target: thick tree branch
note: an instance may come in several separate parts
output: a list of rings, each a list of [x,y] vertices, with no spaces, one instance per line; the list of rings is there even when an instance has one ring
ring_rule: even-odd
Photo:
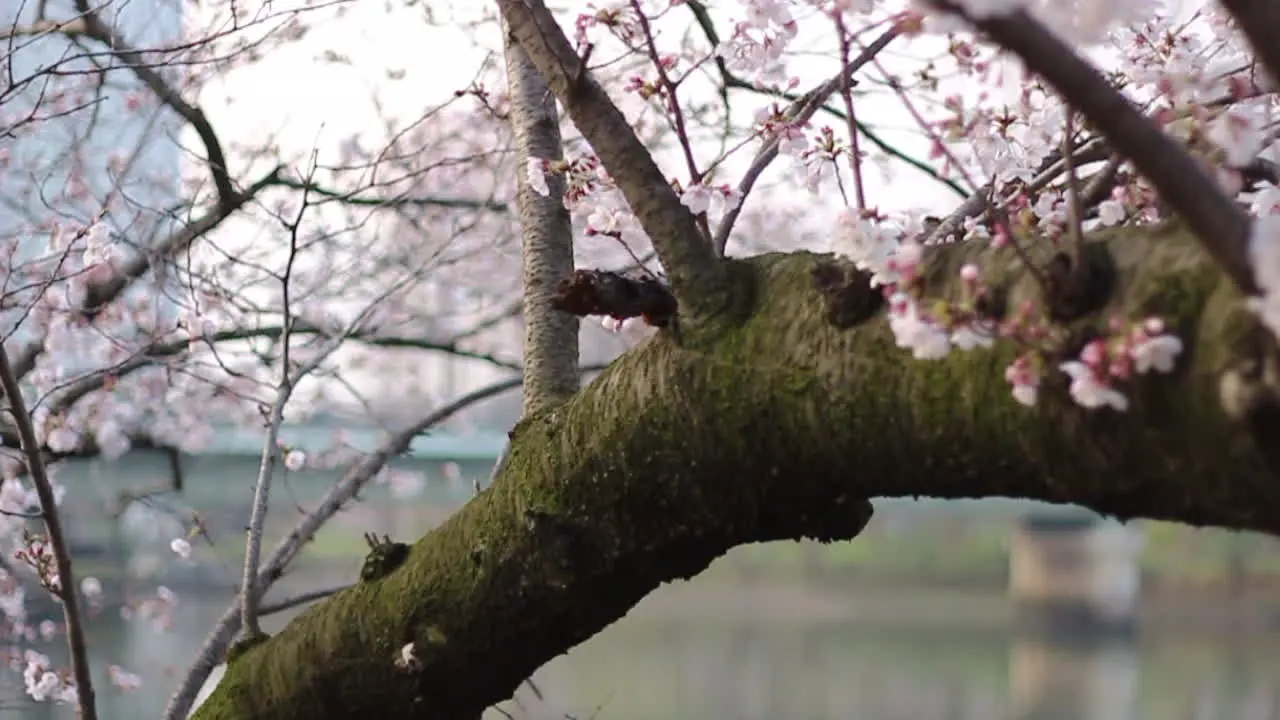
[[[651,240],[683,310],[695,316],[711,314],[723,308],[728,299],[724,292],[726,282],[709,241],[700,233],[693,213],[686,208],[619,108],[586,69],[549,10],[541,0],[497,0],[510,31],[535,64],[572,121],[598,155]]]
[[[558,283],[574,271],[573,229],[564,202],[565,180],[559,175],[547,179],[548,192],[545,196],[532,187],[526,172],[517,173],[517,199],[521,226],[525,380],[523,388],[523,416],[528,416],[563,402],[578,390],[578,318],[553,308],[553,301]],[[506,68],[511,110],[509,116],[516,149],[516,168],[526,168],[530,159],[561,160],[563,153],[556,100],[545,80],[518,41],[504,27]]]
[[[517,377],[480,388],[430,412],[419,421],[386,439],[380,446],[351,466],[314,509],[299,519],[289,534],[278,544],[259,570],[256,587],[260,599],[306,547],[318,530],[353,499],[391,459],[407,451],[416,437],[474,404],[519,387],[523,379]],[[214,668],[223,661],[233,639],[241,626],[241,605],[237,602],[230,605],[207,636],[187,674],[168,702],[163,715],[164,720],[180,720],[187,717],[196,696]]]
[[[1144,376],[1124,388],[1131,400],[1127,413],[1084,410],[1069,400],[1065,375],[1047,377],[1034,410],[1015,403],[1002,372],[1018,348],[979,349],[937,361],[913,361],[898,348],[882,316],[846,331],[832,326],[811,275],[829,257],[799,253],[733,261],[736,277],[757,286],[752,316],[686,334],[681,345],[661,334],[633,350],[556,412],[535,416],[515,433],[510,460],[495,484],[415,545],[399,570],[335,595],[229,665],[222,683],[196,715],[201,720],[346,718],[373,712],[413,719],[467,718],[509,695],[536,668],[612,623],[662,582],[693,575],[733,545],[786,538],[847,539],[861,531],[871,496],[1016,497],[1079,504],[1123,518],[1145,517],[1280,532],[1280,487],[1260,451],[1260,442],[1224,405],[1218,385],[1256,350],[1252,340],[1264,333],[1227,277],[1186,230],[1173,225],[1112,232],[1089,244],[1089,252],[1111,258],[1121,292],[1090,318],[1101,325],[1116,312],[1162,315],[1188,347],[1173,375]],[[1038,292],[1011,251],[960,243],[937,251],[925,279],[931,294],[960,293],[958,267],[971,261],[987,269],[992,288],[1014,308]],[[407,644],[415,662],[396,666]]]
[[[974,22],[975,26],[1022,59],[1027,67],[1045,79],[1066,101],[1100,130],[1117,152],[1127,157],[1188,223],[1205,246],[1242,291],[1252,294],[1258,291],[1246,250],[1251,225],[1248,216],[1220,187],[1216,180],[1183,148],[1148,119],[1089,62],[1023,10]],[[937,5],[953,12],[960,11],[953,2],[934,0]]]

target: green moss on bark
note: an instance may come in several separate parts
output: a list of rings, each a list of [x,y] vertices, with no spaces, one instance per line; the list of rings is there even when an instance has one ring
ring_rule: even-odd
[[[801,253],[728,262],[724,276],[734,278],[735,315],[685,324],[679,345],[663,334],[626,354],[582,392],[564,404],[527,419],[512,444],[509,463],[492,487],[414,545],[402,566],[376,583],[363,583],[315,607],[235,663],[197,717],[201,720],[379,717],[450,719],[476,716],[483,707],[507,697],[534,669],[610,624],[661,583],[694,575],[730,547],[747,542],[811,536],[826,540],[854,537],[870,517],[866,497],[926,495],[941,497],[1014,496],[1085,504],[1106,513],[1280,531],[1280,486],[1263,467],[1255,446],[1218,407],[1216,385],[1222,344],[1233,342],[1240,321],[1220,275],[1181,229],[1169,227],[1109,240],[1123,291],[1107,310],[1163,314],[1174,326],[1187,329],[1188,358],[1173,375],[1145,377],[1131,390],[1130,412],[1086,411],[1070,403],[1063,379],[1045,384],[1041,406],[1031,410],[1013,402],[1003,376],[1012,348],[956,352],[943,361],[915,361],[896,346],[882,318],[848,331],[828,326],[811,271],[825,257]],[[944,294],[963,261],[994,262],[991,276],[1015,294],[1034,292],[1005,255],[965,248],[941,252],[931,286]],[[420,659],[415,673],[396,668],[395,657],[412,642]]]

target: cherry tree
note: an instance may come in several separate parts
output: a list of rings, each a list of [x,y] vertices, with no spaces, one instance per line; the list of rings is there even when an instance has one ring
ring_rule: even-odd
[[[569,392],[571,353],[546,354],[538,372],[552,388],[516,426],[493,483],[443,525],[408,545],[388,541],[370,554],[360,585],[316,605],[277,634],[236,654],[197,718],[326,718],[372,712],[419,718],[473,717],[505,698],[540,665],[605,628],[661,583],[694,576],[732,546],[783,539],[850,540],[864,528],[876,496],[1015,497],[1081,504],[1121,519],[1143,517],[1280,533],[1276,433],[1275,86],[1280,3],[1233,0],[1188,9],[1152,2],[743,0],[739,3],[596,1],[555,13],[539,0],[498,0],[508,42],[515,126],[537,117],[545,131],[519,148],[523,187],[563,205],[583,243],[606,243],[648,270],[628,275],[579,265],[548,301],[557,312],[646,323],[652,334],[579,391]],[[568,231],[523,191],[526,268],[563,268]],[[869,87],[897,101],[928,155],[915,159],[886,140],[869,113]],[[549,129],[557,115],[521,70],[520,54],[536,67],[571,125],[560,152]],[[960,196],[951,206],[902,207],[923,177],[926,173]],[[831,37],[827,79],[813,83],[812,42]],[[827,248],[796,249],[807,217],[831,240]],[[547,273],[526,274],[527,310],[543,302]],[[635,130],[656,115],[667,127],[656,139]],[[753,229],[792,225],[798,233],[748,238]],[[786,197],[810,197],[788,215]],[[753,106],[746,122],[730,106]]]
[[[505,97],[464,82],[412,116],[387,110],[380,90],[364,100],[385,126],[327,143],[300,143],[282,134],[222,132],[239,117],[230,111],[264,63],[298,50],[311,32],[343,21],[347,3],[202,3],[194,10],[182,4],[42,0],[4,8],[0,30],[0,313],[0,380],[8,406],[0,427],[5,452],[0,457],[0,629],[18,642],[6,665],[20,674],[32,699],[74,704],[83,718],[97,717],[83,630],[84,616],[102,610],[102,582],[74,574],[58,507],[77,491],[58,482],[58,461],[87,455],[117,459],[135,447],[159,448],[170,454],[176,471],[166,486],[127,488],[123,502],[182,488],[181,453],[205,448],[218,426],[240,425],[263,433],[262,463],[254,488],[240,597],[212,630],[175,698],[173,715],[182,716],[203,681],[240,633],[247,642],[258,636],[264,596],[326,521],[356,501],[360,489],[378,482],[409,492],[423,481],[387,467],[417,436],[475,404],[521,385],[521,356],[503,345],[520,300],[507,285],[476,281],[519,265],[508,200],[515,186]],[[282,425],[336,405],[369,410],[364,422],[380,422],[389,432],[373,451],[352,447],[338,436],[329,448],[291,448],[279,440]],[[305,467],[336,470],[341,477],[316,507],[301,515],[274,548],[264,546],[273,477]],[[372,406],[360,370],[380,362],[409,381],[395,422]],[[493,367],[489,380],[471,381],[452,395],[430,376],[430,358],[439,354]],[[180,598],[163,586],[127,609],[162,626]],[[189,531],[170,539],[175,558],[201,552],[209,533],[198,515],[178,518]],[[135,689],[155,669],[109,666],[103,675],[119,690]],[[36,593],[52,596],[63,617],[40,618],[26,602]],[[54,664],[39,646],[66,638],[71,665]],[[320,43],[322,61],[341,68],[351,61]],[[395,84],[403,69],[370,68]],[[449,312],[431,298],[450,295]]]
[[[74,667],[55,670],[38,652],[22,662],[33,696],[74,702],[92,718],[93,692],[76,633],[78,602],[96,594],[72,577],[57,522],[58,486],[48,463],[68,454],[118,454],[142,443],[179,449],[208,436],[215,413],[265,430],[240,598],[217,623],[165,712],[183,718],[212,667],[228,658],[227,673],[196,717],[472,717],[509,695],[544,662],[602,630],[663,582],[695,575],[732,546],[778,539],[855,539],[878,496],[1017,497],[1082,504],[1104,513],[1280,533],[1275,454],[1276,197],[1274,98],[1280,3],[1229,1],[1187,9],[1154,2],[748,0],[714,3],[643,0],[578,3],[558,14],[538,0],[502,0],[436,21],[503,56],[419,118],[355,131],[332,155],[288,135],[229,142],[202,105],[218,85],[256,74],[353,5],[211,3],[197,24],[167,37],[129,36],[116,2],[24,5],[8,31],[0,154],[7,194],[28,218],[8,232],[11,328],[0,363],[14,426],[0,435],[20,453],[4,483],[6,522],[22,553],[5,576],[6,608],[21,607],[19,578],[33,577],[63,602]],[[517,376],[434,406],[372,452],[305,453],[276,443],[280,423],[314,408],[360,364],[387,361],[383,346],[462,354],[515,369],[520,363],[480,340],[518,306],[525,320],[525,407],[490,481],[451,519],[411,544],[376,537],[357,581],[268,638],[258,625],[264,593],[311,537],[420,432],[475,400],[521,383]],[[269,552],[261,529],[275,472],[314,462],[342,467],[342,480]],[[582,389],[574,316],[599,318],[639,342]],[[465,327],[428,309],[440,281],[489,302]],[[146,133],[94,143],[107,102],[156,116]],[[335,68],[359,66],[350,21],[317,60]],[[166,142],[192,160],[170,178],[142,160]],[[383,68],[393,102],[412,68]],[[523,299],[505,295],[519,265]],[[119,667],[109,677],[127,687],[137,679]],[[175,600],[157,588],[156,609]]]

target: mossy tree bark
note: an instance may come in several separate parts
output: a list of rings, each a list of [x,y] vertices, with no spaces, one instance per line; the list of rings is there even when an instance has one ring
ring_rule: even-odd
[[[540,666],[606,627],[662,583],[693,576],[734,545],[784,539],[848,540],[859,534],[871,516],[868,498],[882,496],[1011,497],[1080,504],[1122,518],[1145,517],[1280,533],[1279,366],[1273,337],[1258,325],[1238,293],[1250,280],[1221,242],[1205,242],[1177,223],[1115,231],[1092,238],[1082,256],[1111,280],[1084,302],[1068,287],[1075,350],[1114,316],[1160,315],[1187,345],[1173,373],[1140,376],[1124,388],[1131,401],[1128,411],[1086,410],[1071,402],[1062,373],[1049,373],[1036,408],[1017,405],[1002,374],[1017,349],[1010,343],[920,362],[896,346],[874,293],[864,287],[841,293],[823,292],[833,259],[808,253],[774,254],[743,260],[720,259],[617,109],[591,78],[541,0],[497,0],[508,27],[623,192],[667,270],[680,308],[678,322],[618,360],[588,387],[527,417],[513,434],[508,461],[491,485],[444,524],[416,541],[402,563],[309,610],[274,637],[239,654],[196,717],[202,720],[321,720],[367,716],[439,720],[469,718],[507,697]],[[1011,251],[975,245],[938,247],[929,260],[926,295],[955,299],[960,266],[973,261],[985,270],[995,316],[1035,297],[1041,287]],[[1210,227],[1222,203],[1193,212],[1192,228]],[[1040,305],[1060,308],[1065,297],[1049,297]]]
[[[507,696],[540,665],[603,629],[664,581],[690,577],[734,545],[788,538],[848,539],[858,534],[869,516],[868,497],[925,495],[945,498],[1003,496],[1076,503],[1122,517],[1151,517],[1280,533],[1280,486],[1249,431],[1222,406],[1223,377],[1247,377],[1261,334],[1232,285],[1188,233],[1172,225],[1099,237],[1090,251],[1113,259],[1120,291],[1092,321],[1118,310],[1161,313],[1184,335],[1188,348],[1174,374],[1144,377],[1132,388],[1129,412],[1087,411],[1070,402],[1064,385],[1047,385],[1035,410],[1016,405],[1001,374],[1010,352],[980,349],[938,361],[915,361],[896,347],[882,317],[845,331],[832,326],[810,274],[823,257],[801,253],[722,261],[737,303],[676,342],[665,332],[627,354],[567,403],[530,418],[515,436],[509,464],[494,484],[446,523],[419,539],[403,566],[380,580],[355,587],[306,612],[278,635],[232,662],[220,686],[196,715],[203,720],[378,717],[464,718]],[[1036,291],[1008,252],[954,247],[935,257],[933,291],[944,296],[960,262],[976,260],[995,270],[992,280],[1012,304]],[[412,641],[421,660],[411,669],[396,667],[397,653]]]

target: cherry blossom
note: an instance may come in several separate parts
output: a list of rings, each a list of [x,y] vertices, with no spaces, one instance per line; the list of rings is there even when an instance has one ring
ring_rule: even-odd
[[[735,189],[727,185],[715,186],[709,186],[699,183],[687,187],[681,197],[682,203],[696,214],[708,213],[714,215],[719,215],[736,207],[740,201],[740,196]]]
[[[130,672],[119,666],[111,663],[107,668],[109,680],[113,686],[123,691],[130,691],[138,689],[142,686],[142,680],[140,676]]]
[[[1021,404],[1029,407],[1036,405],[1041,377],[1038,367],[1031,355],[1023,353],[1005,369],[1005,379],[1012,385],[1012,397]]]
[[[546,178],[547,163],[543,160],[535,158],[531,158],[527,161],[526,176],[530,186],[534,191],[541,195],[546,196],[550,196],[550,190]]]
[[[192,551],[191,543],[185,538],[176,538],[171,541],[170,546],[173,553],[184,559],[189,559]]]
[[[1060,363],[1059,368],[1071,378],[1069,391],[1073,399],[1084,408],[1091,409],[1110,407],[1118,411],[1125,411],[1128,407],[1128,399],[1109,384],[1096,368],[1087,363],[1075,360]]]
[[[287,469],[292,472],[296,472],[301,470],[306,467],[307,461],[307,455],[304,451],[297,449],[290,449],[285,453],[284,460],[284,464]]]
[[[1177,357],[1181,354],[1183,347],[1181,339],[1174,335],[1165,332],[1163,322],[1157,318],[1151,318],[1133,331],[1133,345],[1129,351],[1134,363],[1134,369],[1139,373],[1146,373],[1152,370],[1161,373],[1173,372]]]
[[[891,301],[889,324],[899,347],[911,350],[913,357],[919,360],[933,360],[945,357],[949,353],[950,339],[946,331],[922,313],[914,299],[904,293],[898,293]]]

